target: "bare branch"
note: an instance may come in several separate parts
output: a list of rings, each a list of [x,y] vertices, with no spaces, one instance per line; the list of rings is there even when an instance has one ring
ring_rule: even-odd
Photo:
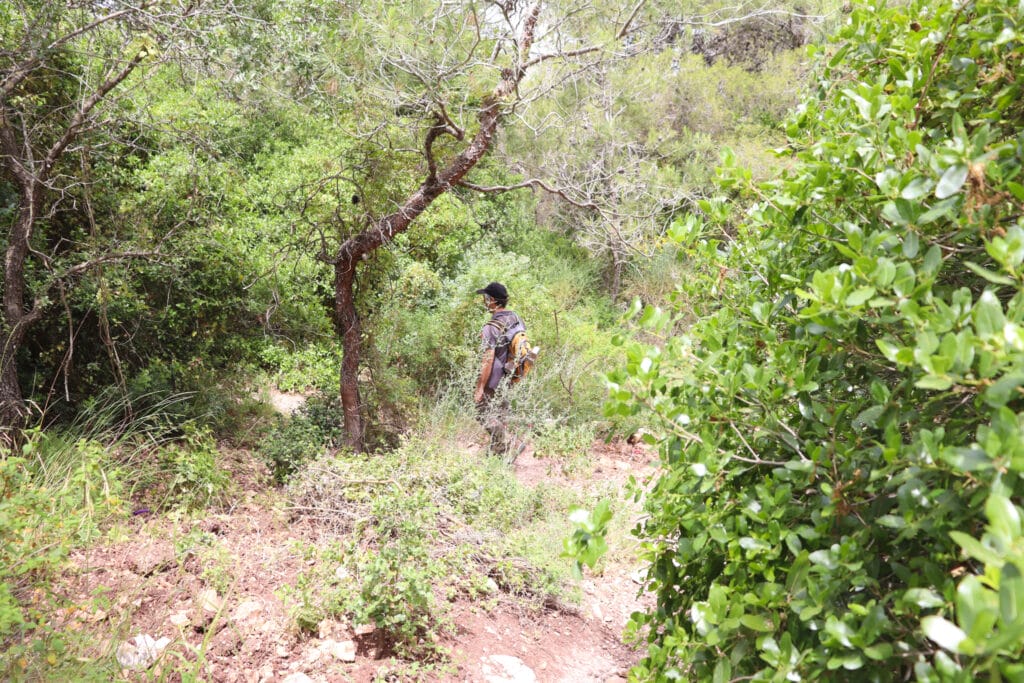
[[[89,114],[96,105],[112,90],[125,80],[147,56],[146,50],[141,50],[118,72],[108,76],[104,82],[97,88],[93,94],[84,100],[81,106],[67,126],[62,136],[52,145],[43,162],[37,177],[37,181],[45,181],[68,145],[78,134],[86,121]]]
[[[601,212],[602,206],[592,202],[582,202],[569,196],[565,190],[551,187],[543,180],[533,178],[516,184],[499,186],[481,186],[464,180],[459,181],[458,185],[477,192],[486,193],[501,193],[525,188],[540,189],[550,194],[558,196],[567,202],[579,208],[597,211]]]
[[[781,16],[819,21],[826,19],[828,15],[819,15],[805,14],[788,10],[776,9],[760,9],[741,16],[733,16],[717,21],[710,21],[702,19],[681,19],[668,21],[669,25],[708,28],[718,28],[751,20],[757,18],[768,16]]]
[[[603,51],[606,46],[592,45],[587,47],[581,48],[575,50],[546,53],[536,56],[529,61],[525,66],[531,67],[546,61],[558,59],[563,60]]]
[[[155,4],[155,0],[150,0],[136,7],[130,7],[107,14],[58,38],[45,47],[40,49],[30,58],[11,68],[8,74],[0,84],[0,91],[4,96],[8,95],[34,70],[39,67],[42,62],[42,55],[50,53],[67,43],[82,35],[90,32],[102,25],[115,21],[129,15],[144,12]]]
[[[617,40],[621,40],[625,37],[633,22],[646,2],[648,0],[639,0],[632,12],[623,25],[616,37]]]
[[[103,264],[133,260],[149,259],[161,256],[161,252],[153,251],[128,251],[104,254],[80,263],[66,269],[61,273],[54,276],[51,281],[50,287],[56,286],[56,283],[66,281],[78,276]]]

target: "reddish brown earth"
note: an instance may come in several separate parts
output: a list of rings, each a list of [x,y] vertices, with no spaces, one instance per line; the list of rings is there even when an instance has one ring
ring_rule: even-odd
[[[293,519],[268,505],[264,493],[265,477],[244,453],[233,452],[235,477],[249,491],[234,509],[196,521],[134,517],[121,542],[75,554],[61,589],[74,605],[96,605],[84,611],[65,610],[55,618],[58,628],[112,634],[109,640],[97,641],[91,656],[112,657],[119,644],[140,634],[171,638],[165,657],[145,673],[125,673],[126,680],[159,680],[162,666],[178,671],[191,666],[201,680],[261,683],[265,681],[390,681],[413,680],[485,682],[517,680],[502,676],[493,655],[519,658],[541,682],[603,682],[623,680],[640,653],[623,643],[622,632],[631,612],[650,606],[637,597],[636,563],[629,548],[613,548],[600,576],[588,574],[582,583],[580,605],[560,605],[547,609],[526,608],[504,593],[485,603],[461,599],[450,607],[453,634],[444,645],[451,654],[448,662],[417,667],[388,658],[376,633],[338,621],[322,621],[317,637],[299,636],[280,596],[282,587],[295,584],[296,577],[314,561],[304,559],[301,547],[331,540],[331,534],[308,519]],[[528,450],[514,465],[517,478],[527,486],[556,481],[561,485],[622,487],[631,474],[641,481],[653,474],[654,457],[648,450],[621,444],[595,444],[590,472],[569,476]],[[183,539],[215,538],[225,558],[220,566],[203,565],[202,552],[184,553]],[[229,586],[219,594],[210,591],[211,582]]]

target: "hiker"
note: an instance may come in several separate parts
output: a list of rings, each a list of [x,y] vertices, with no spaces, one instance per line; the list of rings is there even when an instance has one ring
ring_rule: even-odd
[[[508,426],[510,405],[507,398],[503,396],[496,398],[496,391],[505,376],[511,338],[519,331],[525,332],[525,325],[516,313],[505,308],[508,302],[507,288],[498,282],[491,282],[486,287],[476,290],[477,295],[482,293],[485,307],[492,315],[481,331],[481,347],[483,354],[480,372],[474,394],[478,420],[490,436],[489,450],[491,454],[504,458],[509,463],[513,462],[525,448],[525,442],[515,438],[510,432]]]

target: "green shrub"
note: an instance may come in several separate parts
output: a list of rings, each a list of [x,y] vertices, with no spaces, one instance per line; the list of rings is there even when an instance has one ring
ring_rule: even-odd
[[[184,441],[169,443],[160,449],[159,458],[162,475],[167,481],[166,491],[167,497],[165,503],[189,509],[201,508],[222,502],[227,493],[230,482],[228,474],[219,464],[219,453],[215,442],[208,433],[200,431],[189,435]]]
[[[855,7],[823,67],[817,95],[802,105],[789,125],[793,170],[769,186],[752,185],[749,174],[726,165],[722,187],[753,201],[742,220],[732,221],[729,202],[702,202],[703,220],[680,221],[670,235],[690,254],[692,276],[681,282],[678,301],[693,304],[694,325],[684,333],[667,334],[656,344],[627,344],[627,368],[611,376],[610,414],[650,413],[660,421],[663,474],[646,497],[647,518],[637,528],[650,562],[646,586],[658,596],[658,609],[634,620],[650,645],[634,677],[714,680],[1018,680],[1024,673],[1024,566],[1020,552],[1024,462],[1024,244],[1021,125],[1023,121],[1021,7],[997,0]],[[689,311],[646,309],[639,320],[648,333],[664,332]]]
[[[313,343],[296,348],[288,347],[278,344],[264,346],[260,352],[260,361],[267,367],[272,368],[275,374],[274,381],[282,391],[304,391],[308,390],[329,391],[337,386],[339,379],[341,351],[336,341],[327,342]]]
[[[441,620],[434,594],[434,584],[449,573],[444,564],[431,557],[429,550],[438,539],[430,533],[432,518],[436,513],[425,491],[421,491],[416,495],[400,498],[378,498],[372,508],[376,523],[377,549],[363,557],[357,568],[360,585],[359,596],[348,605],[355,623],[373,623],[385,632],[400,656],[427,655],[437,648]]]
[[[310,630],[326,616],[345,616],[358,624],[373,620],[401,656],[442,657],[439,644],[450,625],[447,615],[448,602],[462,593],[477,598],[497,583],[501,591],[515,595],[520,602],[540,607],[570,592],[568,564],[558,556],[559,541],[569,530],[566,518],[571,506],[593,504],[581,495],[543,486],[530,490],[519,484],[509,469],[492,458],[466,458],[463,450],[412,438],[393,451],[385,451],[368,458],[342,454],[320,458],[292,475],[287,490],[294,510],[346,534],[345,547],[309,548],[318,559],[286,592],[297,627]]]
[[[340,401],[335,397],[320,395],[309,399],[295,416],[286,419],[282,418],[261,443],[260,453],[269,466],[276,481],[282,484],[304,464],[318,457],[327,449],[339,445],[343,435]]]
[[[535,457],[552,459],[567,473],[579,470],[589,462],[591,449],[595,438],[593,424],[567,425],[551,422],[533,431],[532,442]]]

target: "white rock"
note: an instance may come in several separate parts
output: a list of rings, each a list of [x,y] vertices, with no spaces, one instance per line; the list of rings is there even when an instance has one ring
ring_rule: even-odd
[[[289,675],[283,679],[282,683],[314,683],[310,677],[304,673],[300,672],[296,672]]]
[[[332,640],[326,640],[321,646],[321,650],[341,661],[346,662],[356,662],[356,657],[357,647],[355,641],[346,641],[340,642]]]
[[[165,637],[155,640],[149,634],[138,634],[133,641],[127,641],[120,644],[116,652],[116,659],[122,668],[140,670],[146,669],[153,664],[170,642],[169,638]]]
[[[537,683],[538,679],[533,671],[519,658],[508,655],[492,655],[481,659],[482,671],[486,683]]]
[[[183,628],[190,624],[190,619],[185,611],[180,611],[173,614],[169,617],[169,621],[175,626],[179,628]]]
[[[247,620],[252,616],[262,610],[263,606],[261,602],[256,600],[246,600],[239,604],[232,615],[232,619],[237,622],[243,622]]]
[[[222,608],[224,603],[215,590],[208,589],[201,592],[197,598],[197,603],[205,612],[216,613]]]

